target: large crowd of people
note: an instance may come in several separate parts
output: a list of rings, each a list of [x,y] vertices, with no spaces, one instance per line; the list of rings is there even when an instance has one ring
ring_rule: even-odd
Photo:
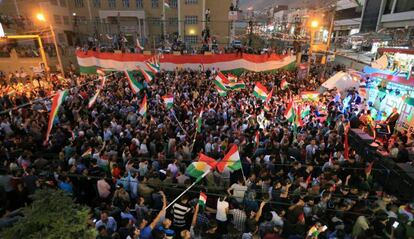
[[[2,172],[0,176],[1,226],[15,222],[9,213],[30,203],[30,195],[40,188],[51,187],[66,191],[76,202],[90,207],[98,238],[144,238],[264,238],[268,239],[321,238],[414,238],[413,205],[406,199],[400,199],[388,194],[367,169],[371,162],[371,158],[363,158],[353,149],[344,146],[348,121],[353,114],[344,112],[344,106],[336,90],[320,95],[318,101],[300,102],[303,109],[309,109],[309,113],[303,116],[303,124],[297,128],[283,116],[291,100],[299,100],[301,91],[316,89],[321,83],[314,79],[298,79],[295,72],[282,70],[275,73],[263,73],[245,72],[237,78],[246,84],[246,89],[227,92],[227,96],[220,96],[212,83],[218,69],[209,69],[205,72],[182,69],[157,74],[152,82],[146,82],[139,74],[134,77],[146,87],[133,95],[123,72],[108,73],[104,87],[93,107],[88,109],[88,101],[102,82],[93,76],[72,76],[64,81],[58,80],[49,90],[69,89],[69,95],[60,108],[48,142],[44,143],[51,102],[49,98],[0,115],[0,149]],[[234,144],[238,146],[243,170],[219,172],[215,169],[168,208],[165,206],[196,180],[185,172],[189,164],[196,160],[200,152],[217,160],[222,158]],[[273,90],[268,112],[264,110],[264,101],[255,97],[252,93],[256,81],[262,83],[269,91]],[[173,94],[175,105],[168,111],[161,96]],[[148,110],[145,116],[138,114],[139,106],[145,95],[148,100]],[[1,103],[4,111],[20,104],[4,97]],[[203,109],[201,132],[196,133],[196,119]],[[206,206],[198,205],[200,191],[207,195]],[[289,83],[288,89],[281,88],[282,79]]]

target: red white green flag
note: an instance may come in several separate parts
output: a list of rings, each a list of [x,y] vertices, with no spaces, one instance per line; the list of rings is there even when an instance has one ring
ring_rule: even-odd
[[[264,110],[267,112],[271,111],[270,110],[270,105],[267,103],[265,103],[264,106]]]
[[[229,74],[228,72],[227,77],[230,82],[237,82],[237,77],[234,75],[230,73]]]
[[[62,91],[60,91],[55,94],[52,100],[52,105],[51,110],[49,114],[49,118],[47,130],[46,135],[45,143],[47,143],[49,139],[50,133],[52,129],[54,121],[58,113],[60,107],[68,95],[68,91],[66,90]]]
[[[265,100],[266,103],[267,101],[267,103],[271,100],[273,92],[273,87],[272,89],[268,95],[267,96]]]
[[[216,85],[215,88],[220,96],[226,96],[227,94],[227,92],[226,91],[221,89],[221,88]]]
[[[147,96],[145,95],[140,105],[139,114],[145,117],[147,113]]]
[[[293,106],[293,102],[290,102],[288,105],[284,115],[287,120],[292,123],[294,122],[295,118],[295,111]]]
[[[165,103],[168,110],[172,108],[174,103],[174,99],[173,95],[166,95],[162,97]]]
[[[256,149],[259,145],[260,141],[260,135],[258,130],[255,135],[255,139],[254,142]]]
[[[218,72],[214,80],[213,81],[214,84],[218,87],[224,91],[227,91],[227,86],[229,85],[230,81],[220,72]]]
[[[143,76],[145,80],[149,83],[153,80],[152,76],[146,71],[140,68],[139,69],[139,70]]]
[[[200,178],[212,169],[207,163],[203,162],[192,162],[187,168],[185,173],[192,177],[199,179]]]
[[[98,96],[99,96],[101,89],[98,89],[97,91],[92,98],[91,97],[88,103],[88,109],[92,108],[96,101]]]
[[[219,172],[223,172],[226,168],[232,171],[238,170],[241,169],[241,162],[239,153],[238,148],[236,144],[234,144],[229,151],[224,157],[221,161],[218,162],[217,167],[217,168]]]
[[[265,86],[264,87],[261,83],[257,82],[256,83],[254,88],[254,92],[253,93],[256,97],[261,99],[264,100],[267,98],[268,92]]]
[[[200,191],[199,201],[200,202],[198,202],[200,206],[205,207],[207,199],[207,195],[205,193],[201,192]]]
[[[317,101],[319,97],[319,93],[314,91],[305,91],[301,93],[302,102],[303,101]]]
[[[288,82],[284,79],[281,81],[280,88],[283,89],[287,89],[289,86]]]
[[[155,74],[160,72],[160,67],[159,58],[156,56],[154,56],[152,57],[146,61],[145,62],[145,63],[147,67],[151,72]]]
[[[207,163],[210,167],[214,169],[217,165],[217,161],[216,160],[201,153],[199,153],[199,158],[198,162],[203,162]]]
[[[203,108],[200,112],[199,116],[197,120],[197,126],[196,130],[199,134],[201,132],[202,122]]]
[[[127,71],[125,70],[124,72],[126,76],[130,87],[133,93],[136,94],[145,87],[144,86],[144,85],[136,80],[131,71]]]
[[[301,117],[298,116],[301,116],[301,107],[299,104],[296,108],[295,121],[296,127],[301,127],[303,126],[303,122]]]

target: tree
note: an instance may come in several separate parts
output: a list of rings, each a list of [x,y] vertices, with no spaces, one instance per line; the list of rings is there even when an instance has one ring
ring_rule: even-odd
[[[0,238],[9,239],[21,238],[32,239],[47,239],[74,238],[91,239],[95,237],[95,230],[88,225],[89,215],[89,209],[74,203],[71,197],[61,190],[41,189],[36,192],[33,196],[33,203],[23,209],[24,217],[18,221],[11,227],[6,229],[0,233]]]

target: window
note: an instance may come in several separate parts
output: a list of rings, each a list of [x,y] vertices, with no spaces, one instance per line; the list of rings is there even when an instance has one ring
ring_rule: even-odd
[[[385,5],[383,14],[390,14],[392,10],[393,5],[395,0],[387,0]]]
[[[198,4],[198,0],[185,0],[185,4]]]
[[[67,16],[63,16],[63,21],[64,25],[69,25],[69,17]]]
[[[50,1],[52,5],[57,5],[58,4],[57,0],[52,0]]]
[[[198,43],[198,38],[197,36],[193,36],[187,35],[184,37],[184,41],[187,43],[194,44]]]
[[[169,25],[173,26],[178,25],[178,18],[176,17],[170,17],[168,23]]]
[[[59,1],[60,3],[61,8],[62,7],[66,7],[67,6],[66,1],[67,0],[61,0]]]
[[[116,8],[116,0],[108,0],[108,4],[109,8]]]
[[[95,22],[96,24],[100,24],[101,20],[100,17],[95,17]]]
[[[130,3],[129,0],[125,0],[121,1],[123,2],[123,7],[125,8],[129,8],[130,7]]]
[[[395,11],[395,13],[411,11],[414,11],[414,1],[412,0],[398,0],[396,4]]]
[[[75,0],[75,7],[80,8],[84,7],[84,3],[83,0]]]
[[[193,24],[197,24],[197,16],[185,16],[185,24],[191,24],[189,25]]]
[[[161,24],[161,18],[157,17],[150,18],[152,19],[150,21],[151,25],[157,26],[160,26]]]
[[[87,24],[87,20],[86,16],[79,16],[78,19],[78,24]]]
[[[177,6],[177,0],[171,0],[170,3],[170,7],[173,8],[177,8],[178,4]]]
[[[65,37],[63,33],[58,33],[58,39],[59,43],[65,43],[66,42]]]
[[[62,24],[62,21],[59,15],[54,15],[54,20],[56,24]]]
[[[100,8],[101,6],[101,1],[99,0],[93,0],[93,7],[96,8]]]
[[[153,8],[158,8],[159,6],[159,1],[157,0],[151,0],[152,9]]]
[[[136,6],[138,9],[142,9],[143,7],[143,0],[136,0]]]

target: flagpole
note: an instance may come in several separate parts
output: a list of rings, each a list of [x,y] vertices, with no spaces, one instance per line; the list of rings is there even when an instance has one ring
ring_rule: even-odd
[[[204,175],[202,175],[192,184],[187,188],[177,197],[170,203],[169,204],[165,209],[167,209],[172,205],[182,196],[187,192],[196,184],[208,174],[212,171],[210,170],[207,171],[202,174]]]
[[[184,132],[187,136],[187,137],[191,138],[187,131],[185,130],[178,119],[176,118],[175,113],[173,110],[174,109],[169,110],[171,111],[173,116],[174,116],[174,118],[177,122],[180,127]]]

